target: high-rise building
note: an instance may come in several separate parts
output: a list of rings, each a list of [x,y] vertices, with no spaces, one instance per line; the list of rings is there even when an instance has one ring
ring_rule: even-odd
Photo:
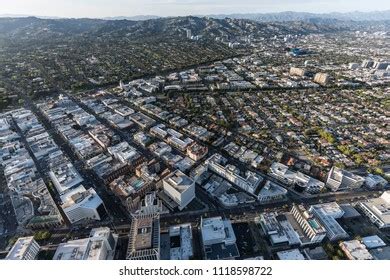
[[[333,191],[337,191],[355,188],[358,188],[362,186],[365,180],[363,177],[359,176],[347,171],[341,169],[337,167],[332,167],[332,168],[329,173],[327,179],[326,186]]]
[[[234,232],[230,221],[222,218],[223,217],[215,217],[211,218],[202,218],[200,227],[201,231],[204,254],[205,254],[205,259],[233,259],[239,256],[239,252],[236,243],[236,237]]]
[[[101,220],[107,213],[103,202],[94,189],[90,189],[86,190],[81,184],[80,186],[68,192],[61,196],[63,210],[71,223],[75,223],[84,220]]]
[[[390,190],[383,193],[381,197],[372,199],[359,203],[359,207],[371,221],[371,222],[375,224],[380,228],[390,228]]]
[[[179,211],[183,209],[195,198],[195,182],[189,177],[179,170],[176,170],[163,179],[163,187],[164,193],[168,195],[174,202],[178,204]]]
[[[18,239],[9,252],[6,257],[7,260],[35,260],[40,250],[40,247],[36,241],[35,241],[33,236],[29,236],[31,237],[23,237]]]
[[[335,202],[331,202],[333,203],[329,203],[314,205],[310,207],[309,212],[313,214],[318,220],[326,230],[328,239],[332,241],[343,239],[349,236],[339,223],[335,220],[341,218],[345,213],[343,209]]]
[[[314,82],[324,86],[330,81],[330,76],[326,73],[317,73],[314,77]]]
[[[325,237],[326,235],[326,231],[325,229],[315,217],[305,209],[303,205],[293,205],[291,212],[293,216],[297,222],[308,239],[310,241],[306,243],[318,243],[322,241]]]
[[[191,39],[192,37],[192,31],[190,29],[186,29],[186,35],[188,39]]]
[[[245,172],[245,177],[242,176],[240,170],[235,166],[230,164],[226,164],[228,160],[219,154],[215,154],[208,158],[205,163],[209,170],[212,171],[221,176],[242,189],[252,194],[254,194],[260,184],[263,180],[263,177],[256,173],[249,170]]]
[[[302,77],[306,75],[307,75],[307,71],[304,69],[303,68],[291,67],[290,70],[290,75],[293,76],[298,76]]]
[[[140,213],[138,214],[133,214],[133,218],[129,235],[129,240],[126,259],[131,260],[160,260],[160,218],[158,213],[148,213],[146,214]]]
[[[67,243],[62,243],[58,246],[54,256],[52,260],[111,260],[114,258],[118,237],[118,235],[112,233],[110,229],[111,228],[104,227],[100,228],[93,228],[88,238],[68,241]]]

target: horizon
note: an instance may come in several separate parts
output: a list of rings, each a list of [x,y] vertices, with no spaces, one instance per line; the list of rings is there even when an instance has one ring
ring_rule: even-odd
[[[76,3],[72,3],[72,1],[60,0],[53,1],[45,0],[31,0],[27,2],[23,0],[1,0],[2,4],[0,11],[0,16],[5,16],[22,17],[31,16],[45,18],[100,18],[133,17],[151,16],[164,17],[221,15],[240,14],[264,14],[289,12],[323,14],[333,13],[374,12],[381,12],[390,10],[390,2],[383,0],[361,1],[346,0],[341,3],[336,0],[323,0],[319,1],[305,0],[296,0],[292,1],[284,0],[263,0],[259,1],[255,0],[243,0],[238,2],[233,0],[214,0],[210,1],[202,0],[145,0],[141,2],[134,0],[81,0]]]
[[[82,16],[78,17],[56,16],[45,15],[31,14],[12,14],[8,13],[0,14],[0,18],[7,18],[5,17],[14,18],[22,18],[33,17],[43,19],[107,19],[107,20],[120,18],[139,18],[146,17],[144,18],[153,17],[159,18],[182,17],[203,17],[239,15],[265,15],[272,14],[295,13],[301,13],[317,15],[345,14],[354,13],[375,13],[390,12],[390,9],[386,9],[384,10],[376,10],[368,11],[354,10],[343,12],[334,11],[324,12],[318,12],[296,11],[287,10],[276,12],[262,12],[224,13],[202,14],[175,15],[170,15],[166,16],[153,14],[147,14],[125,15],[118,15],[110,16],[94,17]]]

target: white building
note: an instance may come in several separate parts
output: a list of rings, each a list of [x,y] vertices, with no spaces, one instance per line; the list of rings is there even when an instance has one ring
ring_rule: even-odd
[[[81,184],[79,187],[75,188],[60,197],[63,203],[62,207],[66,215],[71,223],[75,223],[84,220],[101,220],[106,213],[105,207],[103,202],[94,189],[90,189],[86,190]]]
[[[104,227],[102,228],[96,228],[91,231],[89,238],[82,239],[76,240],[72,240],[66,243],[61,243],[58,247],[52,260],[113,260],[115,252],[118,238],[118,235],[112,233],[110,228]]]
[[[297,232],[296,232],[287,218],[285,214],[279,214],[276,212],[264,212],[258,217],[257,221],[260,225],[263,231],[267,236],[273,246],[284,245],[290,245],[288,246],[297,245],[301,245],[301,241],[299,236]]]
[[[294,205],[292,208],[291,212],[293,216],[297,222],[308,239],[310,241],[306,243],[318,243],[322,241],[326,236],[326,231],[325,229],[314,216],[310,213],[301,205]]]
[[[343,239],[349,236],[337,221],[336,219],[340,218],[345,214],[344,210],[335,202],[331,202],[333,203],[329,203],[314,205],[310,207],[309,212],[313,214],[315,218],[316,217],[326,230],[328,239],[332,241]]]
[[[166,194],[173,200],[177,203],[180,210],[184,209],[195,197],[195,182],[189,177],[183,173],[179,170],[176,170],[163,179],[163,189],[165,194]]]
[[[72,188],[78,185],[83,182],[83,179],[79,174],[71,163],[65,163],[63,164],[51,169],[49,173],[49,175],[56,189],[61,196]]]
[[[332,167],[328,175],[326,185],[329,188],[333,191],[338,191],[361,187],[365,181],[363,177],[353,174],[350,172],[341,169],[337,167]]]
[[[277,184],[270,181],[267,181],[263,188],[260,191],[257,197],[258,197],[259,202],[264,203],[272,201],[282,200],[286,198],[287,192],[287,190]]]
[[[221,176],[242,189],[252,194],[254,194],[260,184],[263,180],[263,177],[256,173],[249,171],[245,171],[245,177],[241,176],[239,170],[236,166],[229,164],[225,165],[228,161],[222,155],[218,154],[214,154],[214,155],[207,159],[205,163],[209,170],[210,170]]]
[[[290,250],[289,250],[277,252],[277,255],[280,260],[305,260],[305,258],[303,254],[297,249],[292,249]]]
[[[5,259],[8,260],[35,260],[40,250],[40,247],[36,241],[35,241],[33,236],[29,236],[31,237],[23,237],[18,239],[11,249],[7,255]]]
[[[371,221],[371,222],[375,224],[380,228],[390,228],[390,191],[385,191],[381,197],[372,199],[366,202],[360,202],[359,205],[360,208]]]
[[[304,191],[308,193],[318,193],[325,187],[324,183],[301,172],[296,172],[289,170],[288,166],[274,161],[270,168],[270,175],[285,183],[289,185],[295,185],[300,188]]]
[[[226,220],[219,216],[220,217],[206,218],[202,218],[200,226],[203,246],[204,251],[206,259],[233,259],[239,256],[238,249],[236,243],[236,237],[230,221]]]

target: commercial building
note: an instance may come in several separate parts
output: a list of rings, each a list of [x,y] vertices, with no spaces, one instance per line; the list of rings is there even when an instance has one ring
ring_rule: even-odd
[[[79,187],[75,188],[61,196],[63,204],[61,205],[64,212],[71,223],[74,223],[85,220],[102,220],[106,215],[106,210],[103,202],[94,189],[90,189],[86,190],[81,184]]]
[[[287,194],[287,190],[279,185],[271,181],[267,181],[263,188],[262,187],[257,197],[259,202],[264,203],[266,203],[272,201],[277,201],[286,199]]]
[[[170,260],[189,260],[193,256],[192,233],[192,228],[190,223],[188,224],[184,224],[172,226],[169,229],[170,251]]]
[[[328,74],[324,73],[317,73],[314,77],[314,82],[324,86],[327,85],[330,80],[330,76]]]
[[[387,180],[382,177],[378,175],[368,174],[365,179],[365,186],[370,189],[383,188],[388,184]]]
[[[378,198],[371,199],[367,201],[359,202],[358,206],[371,221],[380,228],[390,228],[390,191],[386,191]]]
[[[286,245],[292,246],[293,245],[300,245],[301,243],[299,236],[290,223],[285,215],[274,212],[266,212],[261,214],[257,220],[261,227],[263,231],[268,237],[270,241],[273,246]]]
[[[306,237],[309,241],[305,243],[318,243],[322,241],[326,236],[326,230],[314,216],[305,209],[303,205],[293,205],[291,212],[293,216],[301,228]]]
[[[330,190],[335,191],[333,192],[338,191],[361,187],[365,181],[363,177],[353,174],[350,172],[341,169],[337,167],[332,167],[328,175],[326,185]]]
[[[290,70],[290,75],[293,76],[298,76],[302,77],[306,75],[307,75],[307,71],[304,69],[295,67],[291,67]]]
[[[140,213],[133,215],[129,236],[129,240],[126,259],[131,260],[160,260],[160,219],[158,213]]]
[[[294,186],[300,190],[313,194],[318,193],[325,187],[324,183],[305,174],[301,172],[295,172],[290,170],[286,165],[276,162],[274,162],[270,168],[270,175],[287,184],[291,186]]]
[[[374,258],[366,248],[367,247],[360,242],[360,241],[356,240],[352,240],[350,241],[345,241],[340,243],[340,247],[343,251],[349,260],[373,260]]]
[[[83,182],[83,179],[79,174],[71,163],[64,163],[62,164],[57,166],[51,169],[52,170],[48,173],[56,189],[60,195],[62,195],[67,192],[72,188],[77,186]]]
[[[33,236],[29,236],[31,237],[23,237],[18,239],[11,249],[7,255],[5,259],[10,260],[35,260],[40,250],[40,247],[36,241],[35,241]]]
[[[96,228],[92,229],[89,237],[84,239],[74,240],[59,244],[52,260],[111,260],[114,258],[118,237],[118,235],[112,233],[109,227],[103,227],[101,228]]]
[[[362,239],[362,243],[366,246],[367,249],[373,249],[381,247],[385,247],[386,245],[386,243],[378,236],[376,235],[374,235],[372,236],[363,237]]]
[[[203,158],[207,155],[208,152],[208,148],[197,143],[195,143],[187,148],[187,154],[192,160],[197,161]]]
[[[229,259],[233,259],[239,256],[239,252],[236,243],[236,237],[234,232],[230,221],[223,218],[219,216],[220,217],[206,218],[202,218],[200,227],[202,239],[204,253],[207,260]]]
[[[219,154],[215,154],[208,158],[205,163],[209,170],[214,172],[239,187],[243,190],[248,192],[254,194],[260,184],[263,180],[263,177],[256,173],[249,171],[249,170],[245,172],[245,177],[242,176],[240,170],[235,166],[227,163],[227,159]]]
[[[305,260],[305,258],[303,254],[297,249],[290,249],[292,250],[281,251],[277,252],[277,257],[278,255],[279,260]]]
[[[189,177],[183,173],[179,170],[176,170],[163,179],[163,189],[165,194],[166,194],[178,204],[179,211],[183,209],[195,198],[195,182]]]
[[[329,203],[314,205],[310,207],[309,212],[313,214],[323,226],[326,230],[328,239],[332,241],[348,238],[349,235],[346,232],[336,220],[340,218],[344,215],[344,210],[335,202],[331,202],[333,203]]]

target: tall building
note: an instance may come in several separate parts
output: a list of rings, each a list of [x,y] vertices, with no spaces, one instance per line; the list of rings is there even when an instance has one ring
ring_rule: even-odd
[[[331,202],[333,203],[329,203],[314,205],[310,207],[309,212],[313,214],[318,220],[326,230],[328,239],[332,241],[348,238],[349,235],[346,232],[336,220],[340,218],[345,214],[344,210],[335,202]]]
[[[160,260],[160,218],[158,213],[151,213],[145,214],[139,213],[141,214],[134,214],[132,220],[131,227],[129,235],[129,240],[126,259],[131,260]]]
[[[55,253],[53,260],[111,260],[114,258],[118,237],[118,235],[112,233],[110,229],[111,228],[104,227],[100,228],[96,228],[92,229],[89,237],[84,239],[74,240],[59,244]]]
[[[267,181],[263,188],[262,187],[257,197],[259,201],[259,202],[264,203],[272,201],[276,201],[285,199],[287,195],[287,190],[279,185],[273,182],[269,181]]]
[[[75,188],[61,196],[63,210],[71,223],[75,223],[84,220],[99,220],[103,219],[106,215],[106,210],[103,202],[94,189],[90,189],[86,190],[81,184],[79,187]]]
[[[359,207],[371,221],[380,228],[390,228],[390,191],[386,191],[378,198],[371,199],[367,201],[359,203]]]
[[[200,227],[205,258],[206,259],[214,260],[215,259],[233,259],[239,256],[239,252],[236,243],[236,237],[230,221],[223,218],[219,216],[220,217],[206,218],[202,218]]]
[[[190,29],[186,29],[186,35],[188,39],[191,39],[192,37],[192,31]]]
[[[179,210],[184,209],[195,197],[195,182],[189,177],[179,170],[176,170],[163,179],[163,187],[164,193],[168,195],[171,199],[175,201],[178,205]]]
[[[192,228],[190,223],[186,224],[183,224],[171,226],[169,229],[170,249],[170,260],[189,260],[193,256],[192,233]]]
[[[314,82],[317,83],[321,85],[326,85],[330,80],[330,76],[328,74],[324,73],[317,73],[314,77]]]
[[[35,260],[40,250],[40,247],[36,241],[35,241],[33,236],[29,236],[31,237],[23,237],[18,239],[11,249],[7,255],[5,259],[8,260]]]
[[[205,163],[209,170],[214,172],[239,187],[243,190],[248,192],[254,194],[260,184],[264,179],[258,174],[254,172],[248,171],[245,172],[245,177],[242,176],[240,170],[235,166],[230,164],[226,164],[228,160],[219,154],[215,154],[208,158]]]
[[[326,235],[326,231],[325,229],[315,217],[305,209],[303,205],[293,205],[291,212],[293,216],[297,222],[308,239],[310,241],[306,243],[318,243],[322,241],[325,237]]]
[[[290,70],[290,75],[293,76],[298,76],[302,77],[306,75],[307,75],[307,71],[304,69],[295,67],[291,67]]]
[[[337,167],[332,167],[332,168],[329,173],[327,179],[326,186],[333,191],[337,191],[361,187],[365,181],[363,177],[359,176],[347,171],[341,169]]]
[[[370,60],[364,60],[361,65],[362,68],[369,68],[373,67],[374,63],[374,61]]]

